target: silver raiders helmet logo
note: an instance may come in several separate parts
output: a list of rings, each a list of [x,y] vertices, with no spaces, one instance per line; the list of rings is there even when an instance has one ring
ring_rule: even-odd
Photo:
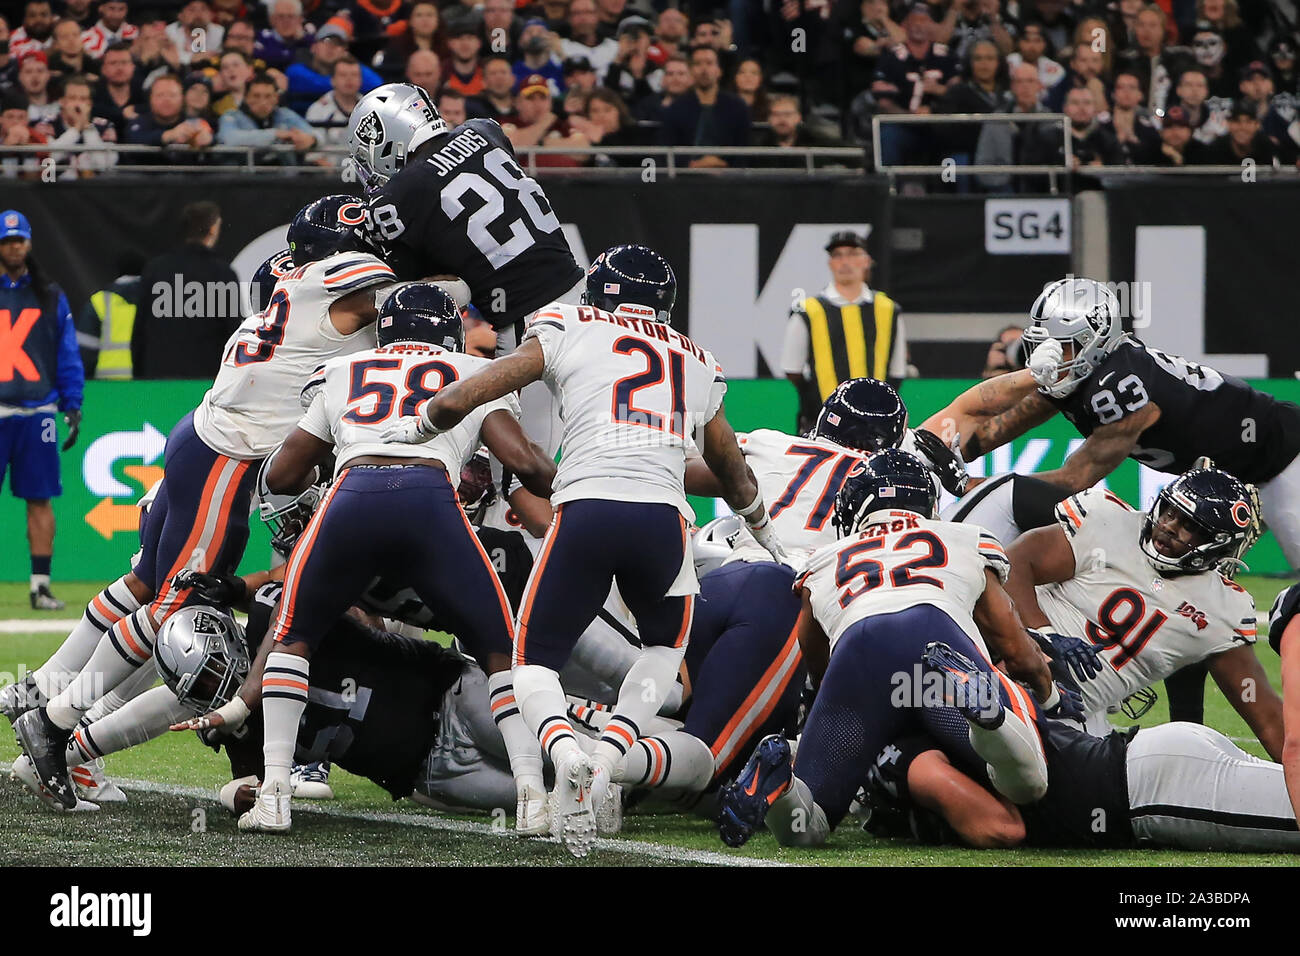
[[[356,139],[363,144],[373,147],[379,146],[384,140],[385,133],[382,122],[377,113],[372,112],[361,120],[355,131]]]

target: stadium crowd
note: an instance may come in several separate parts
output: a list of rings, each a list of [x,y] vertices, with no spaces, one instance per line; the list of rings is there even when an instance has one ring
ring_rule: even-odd
[[[0,16],[0,146],[50,144],[49,154],[13,153],[3,157],[2,175],[37,175],[43,155],[53,156],[66,176],[95,175],[120,162],[158,162],[149,154],[78,151],[76,147],[111,142],[164,147],[167,165],[242,161],[209,146],[293,146],[258,155],[259,162],[327,165],[340,159],[318,149],[341,144],[348,117],[360,95],[384,82],[403,80],[425,88],[451,124],[472,116],[498,119],[515,146],[773,147],[772,160],[698,155],[693,166],[782,165],[781,147],[870,146],[871,117],[880,114],[1064,112],[1069,122],[1074,167],[1103,165],[1300,164],[1295,3],[1260,0],[939,0],[935,4],[863,0],[440,0],[28,0],[10,23]],[[1051,125],[884,125],[881,145],[883,163],[1060,163],[1064,160],[1061,129]],[[539,165],[639,165],[636,155],[579,153],[540,156]],[[1006,188],[1006,178],[981,178],[985,188]]]

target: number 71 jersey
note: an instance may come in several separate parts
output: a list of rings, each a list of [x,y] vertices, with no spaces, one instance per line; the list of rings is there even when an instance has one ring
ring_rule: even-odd
[[[867,517],[869,522],[859,533],[816,551],[799,570],[795,586],[809,589],[813,615],[834,644],[851,625],[869,616],[893,613],[925,603],[947,613],[987,656],[987,649],[971,615],[986,586],[986,569],[992,569],[1004,584],[1010,567],[1005,551],[992,533],[974,525],[926,519],[908,511],[881,510]]]

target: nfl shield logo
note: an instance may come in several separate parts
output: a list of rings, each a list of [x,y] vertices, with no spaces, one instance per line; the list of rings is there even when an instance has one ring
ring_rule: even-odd
[[[620,290],[620,283],[606,282],[603,290],[605,294],[619,294]]]
[[[12,213],[5,218],[4,224],[6,228],[17,228],[19,221],[17,215]]]
[[[827,422],[832,425],[836,425],[840,424],[840,418],[837,414],[832,412],[828,412],[827,417]]]

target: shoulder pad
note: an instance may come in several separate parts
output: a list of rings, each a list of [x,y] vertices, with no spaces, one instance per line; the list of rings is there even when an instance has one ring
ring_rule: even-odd
[[[361,252],[338,253],[318,262],[309,264],[306,268],[307,273],[316,271],[326,292],[334,295],[385,282],[394,282],[397,277],[390,267],[376,256]]]
[[[1269,641],[1275,652],[1280,653],[1280,642],[1285,629],[1300,609],[1300,584],[1293,584],[1280,591],[1274,601],[1269,614]]]

